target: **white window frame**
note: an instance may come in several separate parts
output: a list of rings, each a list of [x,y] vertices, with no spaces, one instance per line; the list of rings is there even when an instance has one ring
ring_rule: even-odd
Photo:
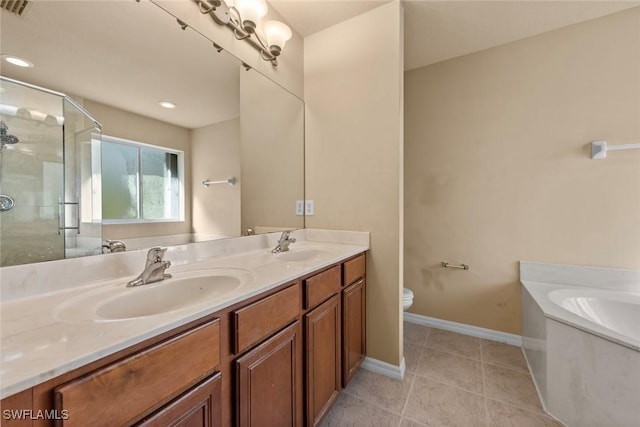
[[[171,148],[110,136],[102,134],[102,143],[114,143],[131,146],[138,148],[148,148],[158,150],[177,155],[178,163],[179,201],[179,218],[175,219],[146,219],[142,218],[128,219],[102,219],[102,224],[130,224],[153,223],[176,223],[185,221],[185,186],[184,155],[183,151]],[[137,179],[138,193],[138,215],[140,215],[142,209],[141,204],[141,181],[140,177],[141,165],[141,157],[139,154],[138,159],[138,175]],[[103,163],[102,167],[103,171],[105,167]]]

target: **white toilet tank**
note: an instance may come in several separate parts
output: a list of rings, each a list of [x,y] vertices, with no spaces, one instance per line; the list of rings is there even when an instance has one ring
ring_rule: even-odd
[[[403,310],[406,311],[412,304],[414,295],[412,290],[408,288],[403,288]]]

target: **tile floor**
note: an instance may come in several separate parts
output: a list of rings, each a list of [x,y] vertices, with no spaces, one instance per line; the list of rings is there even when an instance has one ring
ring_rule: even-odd
[[[404,346],[406,369],[404,381],[399,381],[361,369],[354,377],[323,421],[321,427],[339,426],[404,427],[438,426],[463,427],[481,426],[490,427],[549,427],[562,425],[543,411],[520,348],[495,342],[405,322],[404,327]]]

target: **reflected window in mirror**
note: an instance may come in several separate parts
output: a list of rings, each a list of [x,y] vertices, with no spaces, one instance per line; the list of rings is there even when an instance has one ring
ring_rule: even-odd
[[[184,179],[183,152],[133,141],[103,135],[102,148],[102,207],[103,221],[108,222],[178,221],[184,221]]]

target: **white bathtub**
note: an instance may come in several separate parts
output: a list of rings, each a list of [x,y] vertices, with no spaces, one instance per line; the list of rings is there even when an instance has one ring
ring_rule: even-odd
[[[569,426],[592,427],[637,427],[640,413],[640,272],[621,270],[521,262],[523,341],[523,349],[542,402],[546,410]],[[576,286],[583,282],[586,286]]]
[[[640,294],[636,294],[627,292],[588,288],[573,287],[569,288],[562,288],[548,291],[547,297],[554,303],[569,313],[549,317],[551,317],[620,344],[629,346],[640,351]]]

